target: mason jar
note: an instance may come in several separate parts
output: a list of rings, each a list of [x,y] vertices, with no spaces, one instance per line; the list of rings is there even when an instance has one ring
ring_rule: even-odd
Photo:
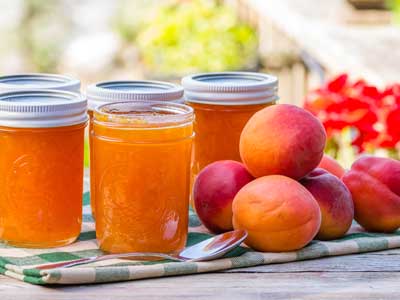
[[[188,215],[191,151],[193,135],[193,111],[191,107],[171,102],[149,101],[137,101],[135,102],[120,102],[102,105],[94,110],[92,136],[92,159],[91,163],[94,192],[92,196],[96,213],[96,235],[101,249],[110,253],[133,252],[153,252],[174,253],[184,249],[188,231]]]
[[[26,90],[4,93],[0,94],[0,240],[13,246],[43,248],[61,246],[71,243],[78,237],[81,227],[82,215],[83,169],[84,131],[87,122],[86,101],[78,94],[64,91],[50,90]]]
[[[191,75],[183,78],[182,83],[185,93],[185,102],[193,108],[195,113],[194,130],[196,135],[194,141],[194,156],[192,170],[194,178],[206,165],[219,160],[231,160],[240,161],[239,146],[240,135],[245,125],[252,115],[258,111],[277,102],[278,79],[274,76],[260,73],[244,72],[223,72],[221,73],[207,73]]]
[[[96,107],[104,104],[125,101],[129,102],[146,101],[155,101],[183,103],[183,88],[178,85],[166,82],[145,80],[143,81],[105,81],[89,85],[87,89],[86,94],[88,100],[89,128],[89,132],[92,132],[93,126],[93,113]],[[95,211],[94,194],[96,190],[94,187],[95,183],[95,179],[92,173],[93,169],[90,167],[91,202],[90,200],[93,216],[95,217],[96,213]],[[91,149],[92,141],[92,135],[89,133],[89,144]],[[92,152],[90,151],[90,157],[92,161]]]

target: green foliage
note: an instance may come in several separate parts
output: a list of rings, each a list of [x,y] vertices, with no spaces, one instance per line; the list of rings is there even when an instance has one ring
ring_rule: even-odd
[[[158,77],[177,76],[192,72],[207,71],[237,70],[253,67],[256,63],[257,36],[254,29],[240,20],[231,8],[216,1],[206,0],[169,1],[167,5],[156,7],[154,14],[148,17],[138,29],[136,34],[129,34],[126,26],[119,26],[125,30],[120,31],[122,36],[131,41],[135,37],[137,46],[146,69]]]
[[[398,24],[400,24],[400,0],[387,0],[388,4],[388,7],[390,7],[394,15],[395,22]]]
[[[61,53],[63,49],[65,39],[67,35],[66,28],[68,28],[69,19],[63,10],[64,8],[61,1],[24,0],[23,5],[23,16],[22,16],[18,34],[19,39],[19,43],[28,63],[32,64],[37,71],[42,72],[55,72],[58,65]]]
[[[87,138],[85,138],[84,145],[84,167],[87,168],[89,167],[90,163],[90,154],[89,139]]]

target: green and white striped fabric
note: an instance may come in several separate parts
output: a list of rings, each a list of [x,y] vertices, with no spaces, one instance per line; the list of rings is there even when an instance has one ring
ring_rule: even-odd
[[[42,270],[35,269],[35,265],[64,261],[101,254],[96,243],[93,220],[90,213],[89,194],[85,193],[83,200],[84,222],[82,232],[77,242],[65,247],[49,249],[29,249],[15,248],[0,243],[0,273],[29,283],[42,285],[51,284],[82,284],[132,280],[177,275],[191,274],[224,270],[228,269],[288,262],[339,255],[376,251],[400,247],[400,230],[393,234],[381,234],[365,233],[355,224],[348,235],[342,239],[328,242],[314,241],[302,250],[293,252],[279,253],[263,253],[252,251],[245,247],[241,247],[233,251],[225,258],[207,262],[173,262],[169,261],[145,262],[125,260],[112,260],[100,262],[93,264],[64,269]],[[191,245],[205,239],[210,236],[202,226],[194,212],[190,212],[190,231],[187,244]]]

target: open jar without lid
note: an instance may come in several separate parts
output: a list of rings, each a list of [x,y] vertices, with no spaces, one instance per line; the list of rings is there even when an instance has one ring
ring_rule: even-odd
[[[141,81],[133,81],[105,81],[89,85],[86,92],[88,103],[90,121],[89,126],[89,132],[92,132],[93,124],[93,112],[96,107],[109,103],[122,102],[155,101],[183,103],[183,88],[178,85],[166,82],[145,80]],[[91,199],[92,214],[95,218],[94,200]],[[90,149],[92,144],[92,134],[89,137]],[[93,177],[92,168],[90,168],[91,178]],[[91,150],[90,155],[92,161],[93,154]],[[94,188],[91,184],[92,191]]]
[[[186,240],[188,227],[188,207],[190,176],[191,149],[193,134],[193,109],[182,104],[148,101],[109,103],[94,110],[92,137],[92,198],[96,215],[96,233],[101,249],[108,252],[155,252],[174,253],[184,248]]]

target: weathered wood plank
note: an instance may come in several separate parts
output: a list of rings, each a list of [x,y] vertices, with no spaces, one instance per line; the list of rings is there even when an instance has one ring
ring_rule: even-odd
[[[265,299],[269,298],[278,299],[378,299],[397,299],[400,295],[400,273],[378,273],[372,272],[350,273],[320,273],[313,272],[300,274],[296,273],[238,274],[234,273],[228,274],[207,274],[146,280],[131,282],[83,286],[78,286],[51,288],[32,286],[0,276],[0,299],[6,300],[39,299],[43,300],[66,299],[99,299],[100,296],[102,300],[113,299],[182,299]]]
[[[391,252],[384,254],[386,251],[376,252],[382,254],[363,254],[357,255],[339,256],[320,259],[289,263],[264,266],[251,267],[249,268],[228,270],[224,272],[237,273],[273,273],[316,272],[400,272],[400,254]]]

